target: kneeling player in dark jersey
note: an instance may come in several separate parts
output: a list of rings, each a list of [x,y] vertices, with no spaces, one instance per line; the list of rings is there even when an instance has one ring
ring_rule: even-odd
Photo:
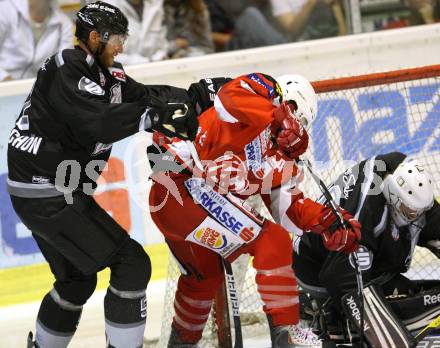
[[[396,319],[395,314],[400,318],[410,320],[414,313],[401,313],[398,303],[391,311],[383,296],[407,296],[417,291],[415,284],[401,274],[409,269],[416,245],[426,247],[440,258],[440,207],[434,198],[435,183],[425,168],[418,161],[408,158],[403,153],[393,152],[364,160],[344,172],[329,189],[336,202],[356,218],[361,224],[362,237],[357,255],[363,268],[364,292],[364,335],[371,347],[390,347],[387,337],[401,347],[409,346],[411,340],[402,323]],[[326,250],[321,239],[311,234],[305,234],[301,237],[296,237],[294,252],[294,269],[300,283],[306,288],[329,293],[334,306],[339,310],[344,309],[355,325],[359,326],[359,300],[356,294],[357,287],[354,263],[347,254]],[[424,307],[423,300],[420,296],[420,312],[432,313],[436,306]]]

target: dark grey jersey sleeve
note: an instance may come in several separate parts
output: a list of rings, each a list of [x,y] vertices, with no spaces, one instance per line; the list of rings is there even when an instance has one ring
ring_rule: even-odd
[[[73,134],[79,141],[91,142],[111,143],[120,140],[137,132],[142,127],[140,123],[142,116],[146,109],[146,99],[132,102],[110,103],[109,98],[101,86],[95,82],[87,66],[84,62],[76,61],[58,69],[58,74],[57,78],[53,84],[51,92],[53,108],[62,115],[66,123],[70,128]]]
[[[176,102],[189,104],[192,100],[189,94],[185,89],[177,87],[166,85],[145,85],[141,83],[136,81],[129,76],[126,75],[126,83],[123,88],[123,97],[125,102],[134,102],[140,100],[146,100],[150,97],[160,97],[169,102]]]

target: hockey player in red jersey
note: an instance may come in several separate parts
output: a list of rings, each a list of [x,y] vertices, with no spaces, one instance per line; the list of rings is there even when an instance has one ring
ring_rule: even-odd
[[[297,283],[291,266],[292,244],[289,232],[310,231],[321,234],[327,249],[345,252],[356,250],[359,237],[359,225],[346,211],[343,216],[349,223],[349,229],[333,228],[336,218],[328,208],[306,198],[294,185],[300,173],[295,161],[308,147],[308,135],[305,128],[314,118],[317,107],[317,98],[310,83],[299,75],[285,75],[276,80],[266,75],[254,73],[233,79],[221,88],[214,101],[214,105],[199,117],[199,129],[194,145],[199,156],[193,156],[187,142],[175,140],[169,143],[156,138],[166,153],[160,159],[168,162],[168,171],[153,166],[153,183],[150,195],[150,205],[153,219],[163,234],[182,271],[178,284],[174,303],[175,313],[168,347],[197,347],[216,292],[223,280],[222,257],[231,262],[244,252],[253,256],[253,267],[257,270],[256,283],[271,325],[272,346],[277,348],[310,347],[322,347],[322,342],[310,331],[298,327],[299,312]],[[244,204],[246,197],[261,193],[266,204],[282,225],[261,218]],[[204,170],[197,170],[193,157],[200,157]],[[289,191],[280,189],[289,186]]]

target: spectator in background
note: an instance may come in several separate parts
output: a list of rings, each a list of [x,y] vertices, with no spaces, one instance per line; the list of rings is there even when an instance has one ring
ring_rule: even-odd
[[[73,25],[69,18],[61,11],[55,0],[2,0],[0,4],[0,81],[35,77],[39,68],[48,57],[60,50],[73,46]]]
[[[164,17],[163,0],[106,0],[106,2],[119,8],[129,21],[129,34],[123,54],[118,55],[118,61],[125,65],[138,64],[146,63],[152,61],[159,61],[167,58],[168,43],[166,37],[166,28],[163,23]],[[90,3],[94,1],[87,1]]]
[[[427,24],[431,24],[435,22],[435,17],[434,12],[435,14],[436,0],[405,0],[411,12],[410,18],[409,19],[409,23],[412,25]]]
[[[210,17],[210,21],[212,32],[212,37],[215,49],[216,52],[225,50],[226,45],[231,39],[234,26],[234,21],[226,13],[224,9],[220,6],[216,0],[206,0],[206,5],[207,5]]]
[[[225,50],[238,49],[264,46],[313,39],[343,35],[347,33],[341,0],[273,0],[267,1],[257,0],[240,2],[228,0],[207,0],[211,16],[214,41],[217,48]]]
[[[168,52],[169,58],[176,58],[202,55],[214,52],[214,47],[212,39],[210,19],[208,9],[203,0],[164,0],[165,19],[165,23],[167,30],[167,36],[169,43]]]
[[[242,1],[226,0],[206,0],[209,10],[214,42],[217,51],[225,51],[258,47],[286,43],[287,39],[276,29],[268,21],[262,11],[267,1],[263,0],[246,0]]]
[[[272,15],[274,24],[286,37],[288,41],[298,41],[343,35],[347,33],[342,5],[340,0],[271,0],[270,2]]]

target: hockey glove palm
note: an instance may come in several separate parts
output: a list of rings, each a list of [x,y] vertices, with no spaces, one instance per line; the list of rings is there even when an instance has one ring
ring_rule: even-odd
[[[272,132],[275,138],[275,141],[279,147],[280,150],[291,159],[296,159],[307,150],[309,138],[307,132],[294,115],[294,105],[284,101],[274,112],[274,120],[272,124]]]
[[[149,101],[149,105],[147,109],[147,116],[149,120],[146,123],[146,130],[151,129],[162,133],[168,137],[177,137],[186,140],[194,140],[198,129],[198,120],[195,111],[191,105],[187,103],[171,102],[167,102],[161,98],[157,97],[151,97]]]

